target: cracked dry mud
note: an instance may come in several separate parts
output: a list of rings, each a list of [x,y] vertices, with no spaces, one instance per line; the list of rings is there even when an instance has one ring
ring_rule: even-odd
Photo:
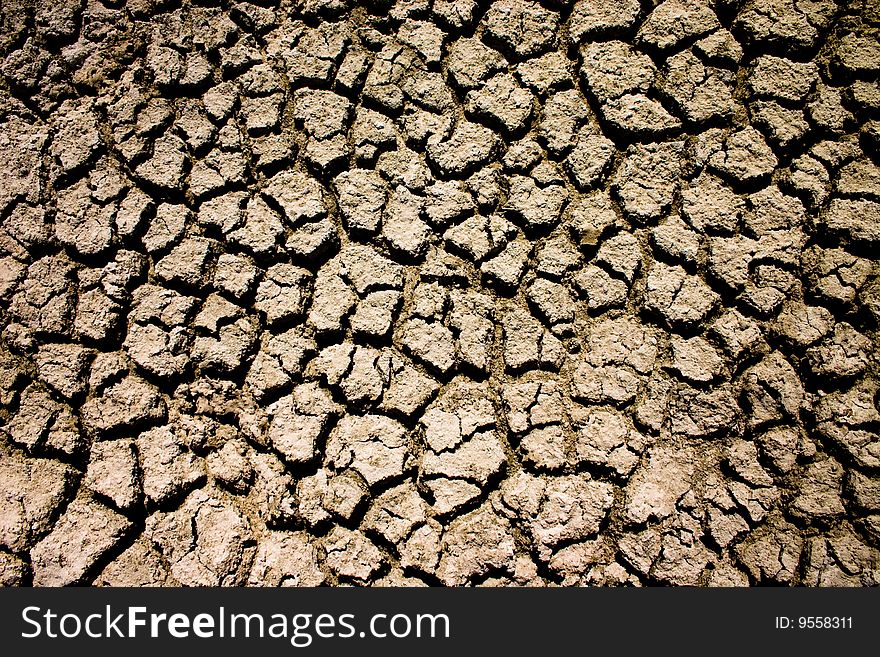
[[[874,585],[880,582],[880,432],[878,357],[880,213],[880,8],[876,1],[784,0],[473,0],[182,2],[159,0],[11,0],[0,7],[0,579],[2,585],[820,585]]]

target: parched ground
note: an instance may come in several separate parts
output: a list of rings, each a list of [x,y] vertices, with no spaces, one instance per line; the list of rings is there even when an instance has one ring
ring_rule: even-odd
[[[880,582],[880,415],[878,411],[880,288],[880,6],[876,0],[579,0],[456,0],[227,2],[144,0],[3,0],[0,17],[0,581],[4,585],[750,585],[871,585]]]

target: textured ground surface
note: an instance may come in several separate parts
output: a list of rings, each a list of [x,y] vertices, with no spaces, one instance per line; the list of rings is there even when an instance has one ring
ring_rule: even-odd
[[[238,3],[89,0],[9,1],[0,6],[0,578],[4,585],[624,584],[723,585],[763,584],[866,585],[880,581],[880,415],[878,411],[880,52],[880,6],[871,0],[836,5],[828,0],[664,1],[411,0],[357,7],[346,0]]]

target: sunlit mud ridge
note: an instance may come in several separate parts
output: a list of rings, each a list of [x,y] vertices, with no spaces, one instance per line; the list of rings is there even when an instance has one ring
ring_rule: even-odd
[[[876,1],[782,0],[546,0],[458,0],[226,2],[143,0],[3,0],[0,15],[0,579],[2,585],[756,585],[862,586],[880,583],[880,415],[878,411],[878,321],[880,317],[880,8]]]

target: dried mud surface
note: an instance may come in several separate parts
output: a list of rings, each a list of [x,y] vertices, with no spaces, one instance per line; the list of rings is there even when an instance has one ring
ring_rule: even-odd
[[[269,1],[212,3],[153,0],[11,0],[0,5],[0,579],[2,585],[811,585],[875,586],[880,578],[880,416],[878,410],[880,195],[880,8],[876,1],[782,0],[531,0]]]

